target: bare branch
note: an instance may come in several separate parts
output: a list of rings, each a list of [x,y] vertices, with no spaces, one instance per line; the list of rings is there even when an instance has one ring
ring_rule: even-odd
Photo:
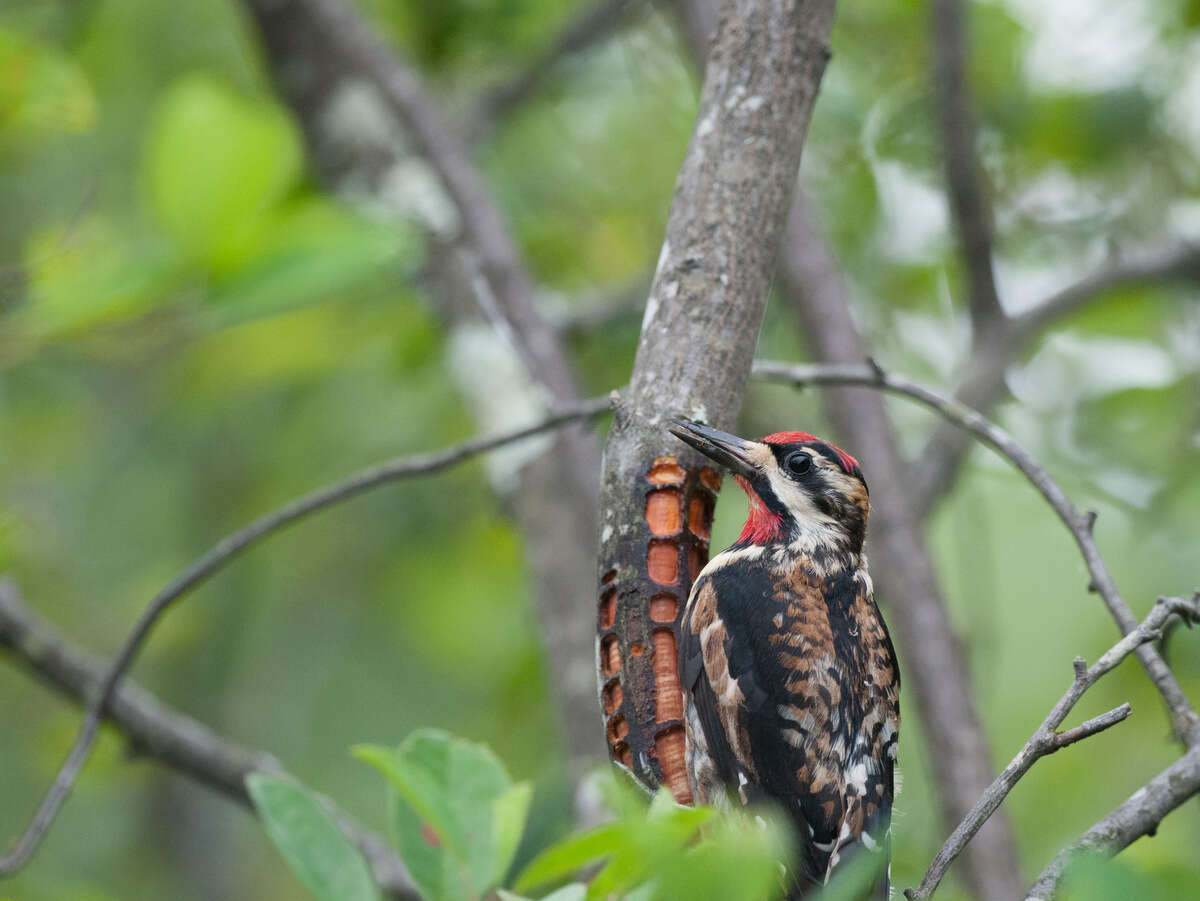
[[[645,0],[599,0],[566,23],[550,44],[539,54],[516,76],[489,89],[476,104],[469,126],[473,141],[480,141],[517,107],[535,93],[550,74],[565,58],[607,38],[624,25],[634,11],[645,4]]]
[[[932,0],[932,42],[934,58],[934,88],[938,98],[944,163],[951,209],[957,230],[967,277],[968,296],[974,341],[977,346],[996,323],[1003,323],[1004,315],[997,292],[992,261],[992,227],[991,214],[976,155],[976,129],[971,109],[966,74],[967,41],[965,0]]]
[[[1135,792],[1123,803],[1093,826],[1076,841],[1059,853],[1040,875],[1028,892],[1027,901],[1048,901],[1054,897],[1072,861],[1084,854],[1114,855],[1142,836],[1153,835],[1164,818],[1183,803],[1200,792],[1200,747],[1195,747]]]
[[[1123,633],[1128,634],[1137,630],[1138,622],[1116,588],[1093,537],[1089,516],[1078,510],[1048,472],[1006,432],[975,411],[901,376],[883,372],[878,366],[856,365],[805,366],[766,361],[755,364],[755,374],[772,380],[798,384],[859,385],[908,397],[921,402],[998,452],[1020,470],[1047,501],[1073,536],[1091,576],[1089,588],[1100,595]],[[1157,650],[1143,643],[1134,652],[1163,697],[1170,712],[1175,733],[1190,748],[1200,745],[1200,719]]]
[[[719,478],[708,462],[673,439],[663,427],[670,416],[681,414],[732,427],[742,400],[808,124],[829,53],[834,0],[731,0],[722,10],[705,75],[696,123],[675,188],[664,242],[649,297],[627,400],[616,410],[605,451],[601,500],[600,673],[610,752],[648,785],[667,784],[681,802],[690,796],[683,760],[684,733],[677,680],[678,617],[692,581],[708,555],[708,528]],[[662,503],[649,506],[649,491]]]
[[[1125,720],[1132,713],[1132,706],[1127,702],[1102,714],[1092,718],[1073,728],[1053,735],[1049,746],[1048,753],[1052,753],[1107,729]]]
[[[104,717],[127,738],[135,756],[152,759],[247,807],[253,807],[245,786],[245,776],[258,770],[288,776],[272,754],[242,747],[212,732],[207,726],[163,704],[133,682],[125,682],[114,691]],[[0,647],[46,686],[81,705],[98,695],[109,665],[70,645],[61,634],[25,606],[14,583],[0,578]],[[320,800],[368,862],[378,885],[394,899],[413,900],[419,898],[406,868],[383,838],[359,825],[326,797]]]
[[[1025,745],[1004,769],[939,850],[917,889],[907,889],[904,895],[911,900],[930,898],[948,868],[1017,783],[1039,759],[1123,721],[1131,712],[1130,704],[1125,704],[1062,733],[1056,731],[1086,691],[1139,647],[1160,637],[1168,618],[1178,614],[1190,621],[1200,620],[1200,604],[1179,598],[1160,598],[1153,609],[1137,628],[1122,638],[1089,669],[1077,664],[1073,682]]]
[[[386,215],[421,219],[432,235],[431,270],[437,281],[431,293],[449,326],[448,345],[473,353],[480,335],[477,306],[506,339],[504,345],[516,359],[492,359],[496,369],[486,380],[474,379],[464,366],[450,372],[481,422],[489,422],[498,394],[511,403],[534,408],[575,398],[575,379],[563,346],[535,306],[531,280],[463,140],[444,124],[436,100],[410,67],[389,53],[343,0],[246,0],[257,24],[277,84],[302,125],[310,155],[324,180],[353,202]],[[600,444],[581,428],[566,428],[545,451],[529,453],[511,488],[502,485],[522,534],[533,589],[532,598],[551,674],[571,776],[581,776],[598,755],[602,740],[592,710],[595,694],[592,655],[589,573],[594,565]],[[415,211],[402,199],[412,192],[396,191],[396,183],[422,177],[409,143],[445,188],[446,202]]]
[[[870,554],[875,582],[901,646],[921,649],[905,658],[907,676],[929,736],[930,769],[938,774],[937,787],[941,818],[947,830],[960,820],[991,781],[995,769],[971,691],[972,682],[963,649],[953,629],[919,520],[913,513],[907,490],[910,478],[880,393],[851,387],[830,389],[824,396],[824,406],[839,438],[869,465],[873,496]],[[806,337],[815,358],[831,364],[859,362],[869,355],[852,316],[849,292],[835,256],[802,190],[796,191],[781,254],[780,277],[781,297]],[[992,819],[967,852],[967,881],[974,893],[990,901],[1008,901],[1020,891],[1021,884],[1014,837],[1004,813]]]
[[[75,743],[27,830],[13,850],[0,861],[0,875],[16,872],[30,858],[71,790],[93,746],[101,718],[118,685],[160,618],[174,602],[207,580],[215,572],[267,536],[315,512],[350,499],[370,489],[401,479],[434,473],[485,452],[604,412],[610,404],[609,398],[599,398],[566,407],[539,422],[492,437],[477,439],[439,451],[391,460],[360,471],[344,479],[296,499],[281,508],[258,519],[218,542],[156,595],[142,612],[104,676],[87,708]]]
[[[1075,312],[1112,291],[1135,284],[1175,279],[1200,280],[1200,245],[1185,243],[1135,258],[1111,262],[1084,278],[1050,296],[1030,310],[1012,320],[1012,325],[1019,341],[1024,343],[1040,334],[1060,319]]]
[[[1047,298],[1023,314],[996,324],[974,349],[968,371],[954,395],[959,403],[985,413],[1005,395],[1005,376],[1010,365],[1025,352],[1033,341],[1062,318],[1076,312],[1114,290],[1134,284],[1171,279],[1200,280],[1200,245],[1183,244],[1150,254],[1109,264]],[[923,520],[954,483],[971,445],[969,437],[951,423],[943,422],[935,429],[913,464],[912,505]]]

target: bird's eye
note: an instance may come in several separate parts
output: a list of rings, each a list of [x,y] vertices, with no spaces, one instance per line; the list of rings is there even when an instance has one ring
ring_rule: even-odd
[[[810,470],[812,465],[812,459],[810,455],[804,452],[797,451],[791,454],[785,459],[785,466],[790,473],[797,476],[802,475]]]

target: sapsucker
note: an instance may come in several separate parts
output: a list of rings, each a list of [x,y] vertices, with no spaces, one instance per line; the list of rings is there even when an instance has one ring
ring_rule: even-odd
[[[889,836],[899,722],[899,672],[892,642],[876,604],[863,548],[869,510],[868,490],[857,460],[837,447],[805,432],[784,432],[751,442],[686,420],[673,420],[671,433],[730,470],[749,498],[749,516],[738,540],[703,567],[691,590],[681,623],[680,674],[684,694],[688,773],[695,799],[706,803],[774,801],[794,823],[799,848],[790,876],[794,898],[826,882],[838,863],[864,854],[880,866],[871,893],[887,897]]]

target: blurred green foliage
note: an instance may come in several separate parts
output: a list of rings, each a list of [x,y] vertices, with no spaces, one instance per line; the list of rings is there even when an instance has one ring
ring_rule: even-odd
[[[111,653],[147,598],[216,537],[308,488],[381,457],[445,445],[477,430],[451,378],[437,304],[418,279],[427,253],[419,226],[330,195],[314,178],[297,125],[272,88],[251,20],[235,0],[20,0],[0,6],[0,561],[42,613],[99,653]],[[419,726],[438,726],[487,744],[533,792],[517,868],[564,834],[570,811],[536,623],[527,599],[522,543],[480,462],[383,491],[303,523],[234,565],[168,617],[135,673],[164,698],[245,743],[276,751],[296,774],[381,832],[396,821],[344,748],[355,740],[392,748]],[[1200,235],[1199,6],[1190,0],[1121,4],[972,3],[972,88],[978,103],[983,164],[994,193],[1001,293],[1015,312],[1096,267],[1110,254]],[[1048,464],[1080,506],[1099,509],[1097,536],[1125,597],[1141,613],[1157,594],[1193,588],[1200,531],[1200,317],[1195,284],[1126,288],[1055,327],[1014,371],[999,419]],[[968,360],[959,265],[946,219],[930,90],[926,4],[881,0],[842,6],[802,174],[847,271],[859,319],[884,366],[949,387]],[[602,301],[652,269],[695,108],[695,81],[667,15],[646,11],[617,36],[569,58],[476,154],[555,315]],[[929,531],[957,625],[966,640],[995,759],[1008,760],[1068,684],[1073,655],[1094,659],[1115,637],[1064,531],[1020,477],[980,449]],[[251,817],[150,765],[130,765],[108,735],[34,864],[3,889],[20,901],[306,897]],[[1007,801],[1030,878],[1060,848],[1173,758],[1160,700],[1132,662],[1087,695],[1079,719],[1130,700],[1128,723],[1039,764]],[[363,0],[381,34],[413,57],[456,115],[483,89],[514,75],[584,3],[565,0]],[[0,835],[21,828],[71,739],[78,713],[10,668],[0,669],[0,767]],[[1200,806],[1191,801],[1111,868],[1079,873],[1078,897],[1187,897],[1200,879],[1194,853]],[[893,872],[897,886],[914,885],[941,840],[920,724],[907,695]],[[634,358],[639,316],[571,339],[589,392],[621,384]],[[816,395],[757,385],[746,399],[743,430],[824,429]],[[803,358],[806,351],[785,311],[771,307],[760,344],[763,355]],[[1200,660],[1194,632],[1172,634],[1167,650],[1187,690],[1200,698]],[[902,442],[915,453],[932,424],[927,412],[890,400]],[[745,503],[732,493],[719,504],[714,546],[735,536]],[[744,836],[711,851],[737,860]]]
[[[571,881],[542,896],[542,901],[580,901],[620,897],[659,901],[683,897],[704,901],[760,901],[782,895],[781,867],[787,859],[788,829],[761,814],[754,820],[741,812],[677,806],[665,788],[652,799],[626,776],[610,770],[593,780],[615,818],[595,828],[571,835],[544,850],[513,879],[522,894],[549,884],[562,883],[591,866],[600,866],[587,885]],[[393,842],[424,901],[473,901],[497,895],[504,901],[530,901],[525,895],[501,889],[524,830],[531,794],[530,783],[512,783],[503,765],[487,748],[430,728],[414,732],[397,748],[359,746],[353,753],[379,770],[388,780]],[[255,772],[246,779],[260,818],[290,867],[318,901],[368,901],[376,895],[359,852],[344,837],[317,798],[292,780]],[[853,897],[839,892],[840,879],[821,897],[825,901]]]

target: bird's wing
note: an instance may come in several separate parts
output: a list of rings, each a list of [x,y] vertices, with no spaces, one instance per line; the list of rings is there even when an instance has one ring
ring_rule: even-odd
[[[762,794],[782,803],[795,824],[802,844],[802,877],[823,883],[841,854],[854,844],[882,847],[892,800],[894,743],[898,725],[896,665],[889,638],[867,589],[852,578],[813,579],[794,573],[780,581],[765,567],[751,574],[741,567],[724,572],[718,568],[697,584],[683,628],[682,676],[689,695],[689,714],[703,734],[708,762],[720,780],[737,788],[744,802]]]

